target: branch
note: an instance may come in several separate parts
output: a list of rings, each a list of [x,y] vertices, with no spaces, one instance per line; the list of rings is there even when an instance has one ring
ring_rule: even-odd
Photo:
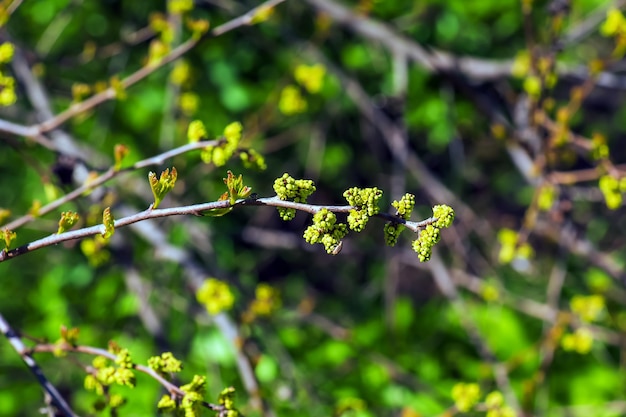
[[[26,87],[27,93],[37,112],[39,121],[44,122],[54,118],[46,95],[42,86],[37,79],[33,77],[24,59],[22,59],[21,71],[15,71],[19,74],[25,74],[23,83]],[[255,409],[262,410],[262,403],[258,384],[255,380],[254,371],[246,357],[237,349],[237,363],[245,387],[252,399]],[[179,256],[186,259],[182,263],[188,281],[197,287],[199,282],[207,273],[195,263],[187,251],[171,247],[172,250],[163,251],[162,255],[170,259],[175,259]],[[242,16],[226,24],[216,28],[211,33],[214,37],[234,29],[238,25],[251,24],[254,16],[261,7],[273,7],[283,2],[284,0],[266,2]],[[83,154],[68,136],[62,132],[56,130],[51,132],[52,144],[49,148],[57,150],[62,150],[64,154],[70,153],[83,159]],[[238,332],[234,323],[224,313],[213,318],[222,333],[228,337],[234,347],[238,345],[241,336]],[[143,232],[152,222],[143,222],[133,224],[132,228]],[[23,131],[24,127],[12,125],[18,132],[7,132],[19,135],[33,133],[33,131]],[[158,241],[150,241],[151,244],[162,248],[166,238]],[[30,135],[34,139],[43,137],[42,144],[46,138],[40,135],[34,136]],[[152,228],[160,233],[160,229]],[[176,51],[182,51],[181,47]]]
[[[96,356],[102,356],[114,361],[118,358],[116,355],[104,349],[88,346],[75,346],[66,343],[62,344],[39,344],[30,349],[31,352],[39,353],[43,352],[52,353],[60,349],[66,352],[83,353]],[[187,394],[177,386],[169,381],[153,369],[147,366],[133,363],[133,369],[150,376],[162,385],[171,394],[176,395],[182,398]],[[214,411],[222,411],[226,409],[223,405],[215,405],[201,400],[202,405],[207,408]]]
[[[572,229],[562,230],[554,223],[543,219],[539,219],[533,232],[545,237],[567,248],[569,252],[585,259],[592,265],[594,265],[603,270],[615,279],[626,285],[626,273],[620,263],[611,256],[597,249],[593,243]]]
[[[497,301],[508,307],[519,312],[542,321],[549,325],[554,325],[559,317],[566,317],[573,326],[581,326],[583,323],[569,311],[564,310],[560,310],[555,306],[550,305],[546,303],[541,303],[529,298],[520,297],[502,288],[497,289],[501,294],[501,298]],[[455,269],[451,271],[455,283],[482,298],[484,284],[484,280],[460,269]],[[607,328],[592,324],[584,323],[585,327],[590,330],[596,340],[612,345],[619,346],[624,343],[623,337],[620,333]],[[423,265],[417,265],[411,261],[412,265],[423,267]]]
[[[399,54],[407,57],[429,73],[446,72],[458,73],[476,81],[490,81],[510,77],[512,70],[514,59],[497,60],[472,57],[461,57],[434,47],[425,47],[395,31],[389,26],[370,18],[363,16],[333,0],[304,0],[314,8],[327,15],[334,21],[345,26],[362,37],[382,45],[394,55]],[[595,81],[596,86],[612,90],[619,89],[626,89],[626,78],[606,71],[600,73]],[[557,72],[561,75],[573,77],[580,80],[585,80],[589,78],[589,71],[586,64],[575,67],[568,65],[557,63]]]
[[[446,185],[442,183],[419,157],[407,146],[406,142],[402,140],[403,134],[399,129],[374,103],[362,86],[356,80],[351,78],[327,59],[317,48],[309,43],[306,50],[317,60],[323,63],[326,68],[339,80],[346,94],[361,113],[381,134],[384,139],[384,143],[397,161],[405,161],[406,168],[420,185],[422,190],[429,195],[433,201],[443,202],[454,206],[459,218],[465,220],[468,228],[472,228],[486,240],[493,239],[494,234],[489,223],[476,214],[464,201],[456,196]]]
[[[202,213],[210,210],[231,208],[237,206],[269,206],[287,208],[314,214],[324,209],[337,213],[348,213],[356,207],[350,206],[337,206],[313,205],[281,200],[277,196],[268,198],[254,198],[238,200],[233,204],[226,200],[203,203],[187,206],[164,209],[154,209],[150,208],[130,216],[115,220],[114,227],[118,228],[127,226],[144,220],[180,215],[187,215],[202,216]],[[105,231],[105,224],[101,224],[93,226],[52,235],[32,242],[12,250],[4,250],[0,252],[0,263],[48,246],[55,245],[67,241],[79,239],[99,234],[104,235]],[[407,221],[393,215],[385,213],[379,213],[374,216],[390,221],[403,224],[409,229],[416,233],[426,226],[437,221],[434,217],[418,222]]]
[[[28,137],[45,147],[54,150],[63,149],[75,155],[81,154],[73,145],[65,148],[55,144],[43,136],[43,133],[49,132],[57,128],[72,118],[116,97],[116,90],[111,87],[80,102],[76,103],[57,115],[53,115],[47,99],[43,94],[43,89],[38,81],[31,77],[24,79],[29,68],[22,56],[16,51],[17,61],[13,62],[14,70],[17,77],[21,79],[42,120],[39,124],[27,126],[0,120],[0,131],[14,135]],[[143,67],[121,81],[121,85],[126,89],[137,83],[163,67],[184,55],[206,38],[220,36],[242,26],[253,24],[254,18],[259,11],[274,7],[287,0],[269,0],[250,10],[245,14],[214,28],[204,36],[189,39],[174,49],[157,63]]]
[[[126,89],[137,83],[166,65],[176,60],[192,49],[207,37],[215,37],[220,36],[239,27],[252,24],[254,18],[258,12],[276,6],[286,0],[269,0],[252,9],[243,15],[221,25],[208,32],[205,36],[190,39],[180,45],[174,49],[157,63],[145,66],[141,68],[121,81],[121,85]],[[75,116],[91,109],[102,103],[115,98],[117,94],[113,87],[110,87],[105,90],[79,103],[75,104],[52,118],[32,127],[39,133],[44,133],[53,130]]]
[[[22,360],[37,379],[39,383],[50,397],[54,405],[67,417],[77,417],[58,391],[48,380],[30,354],[16,331],[12,329],[1,313],[0,315],[0,331],[7,339],[16,352],[19,354]]]
[[[1,227],[4,229],[14,230],[35,219],[36,217],[44,215],[77,198],[87,192],[93,190],[103,184],[116,177],[120,174],[143,168],[149,166],[161,165],[167,160],[181,154],[209,146],[214,146],[220,141],[219,140],[197,142],[181,146],[155,156],[139,161],[128,167],[117,170],[112,167],[95,179],[91,180],[60,198],[40,208],[37,216],[30,214],[25,215]]]
[[[422,67],[427,71],[432,73],[441,72],[460,72],[469,77],[478,80],[490,80],[510,76],[513,60],[498,61],[468,57],[458,57],[446,52],[433,48],[429,48],[430,52],[420,45],[398,33],[388,26],[375,20],[361,15],[335,1],[329,0],[304,0],[319,11],[329,15],[334,21],[344,25],[362,37],[375,41],[394,53],[408,58]]]
[[[208,274],[206,268],[198,264],[195,257],[188,248],[180,248],[170,244],[163,230],[151,221],[147,221],[133,224],[129,227],[149,244],[154,247],[157,259],[170,261],[179,264],[188,286],[194,294],[199,289]],[[261,391],[255,376],[253,367],[246,355],[241,350],[241,341],[245,336],[239,331],[235,323],[226,313],[222,312],[216,315],[209,315],[219,330],[230,343],[234,350],[238,369],[244,386],[249,395],[252,408],[256,411],[262,411],[264,404],[261,398]],[[122,210],[128,212],[130,208],[122,208]],[[265,415],[275,415],[271,412]]]

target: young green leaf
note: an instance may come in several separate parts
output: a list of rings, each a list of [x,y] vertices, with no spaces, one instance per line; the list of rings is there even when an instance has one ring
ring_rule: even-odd
[[[177,177],[177,171],[173,166],[170,173],[169,168],[162,172],[158,180],[154,172],[150,172],[148,176],[149,177],[149,181],[154,198],[154,202],[152,206],[153,209],[158,207],[163,199],[174,187]]]
[[[8,250],[12,242],[16,237],[16,233],[12,231],[7,229],[3,229],[0,233],[0,237],[4,242],[5,246],[5,250]]]
[[[113,235],[115,230],[114,227],[114,218],[112,214],[111,213],[110,207],[108,207],[104,210],[103,215],[103,223],[105,227],[105,231],[102,234],[103,238],[108,239]]]
[[[74,212],[69,211],[61,213],[61,218],[58,224],[59,225],[58,229],[57,234],[63,233],[69,229],[74,226],[79,219],[80,218],[78,214]]]

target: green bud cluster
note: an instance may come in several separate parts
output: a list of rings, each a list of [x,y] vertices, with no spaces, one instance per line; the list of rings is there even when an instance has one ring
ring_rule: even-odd
[[[385,242],[387,245],[392,247],[396,245],[398,238],[400,234],[405,228],[404,224],[390,222],[384,225],[384,232]]]
[[[273,188],[280,200],[287,201],[292,201],[300,203],[306,203],[307,198],[316,190],[316,188],[312,180],[295,179],[285,172],[282,176],[274,181]],[[295,209],[292,209],[279,207],[278,211],[281,218],[286,221],[294,218],[296,213]]]
[[[194,120],[189,124],[187,134],[188,139],[189,143],[193,143],[198,142],[202,139],[208,138],[208,135],[206,129],[202,121],[198,120]]]
[[[605,203],[610,210],[615,210],[622,206],[623,200],[622,194],[626,191],[626,177],[619,179],[610,175],[606,175],[599,178],[599,187],[605,199]]]
[[[241,151],[239,155],[243,165],[247,169],[256,169],[262,171],[266,169],[267,167],[264,157],[259,153],[253,149],[249,149],[244,151]]]
[[[358,232],[361,232],[365,227],[369,219],[366,210],[357,210],[353,209],[352,211],[351,209],[347,218],[348,224],[351,230]]]
[[[96,391],[97,393],[102,395],[104,392],[104,386],[108,386],[113,384],[124,385],[131,387],[135,387],[135,376],[132,369],[118,367],[108,366],[97,370],[97,375],[88,375],[85,380],[85,387]]]
[[[451,225],[454,220],[455,214],[454,210],[450,207],[446,205],[437,205],[433,207],[433,217],[437,218],[437,221],[434,223],[435,227],[442,228],[447,228]]]
[[[93,374],[89,374],[85,377],[84,384],[84,388],[90,391],[94,391],[99,395],[103,395],[104,393],[104,386],[97,380],[96,376],[92,375]]]
[[[185,394],[181,402],[180,407],[184,412],[184,417],[197,417],[201,416],[202,410],[201,402],[203,401],[202,397],[203,396],[195,392]]]
[[[59,220],[57,234],[61,234],[71,228],[80,218],[78,214],[74,212],[68,211],[66,212],[62,212],[60,222]]]
[[[471,410],[478,402],[481,396],[480,388],[478,384],[474,383],[458,383],[453,386],[452,391],[452,397],[454,401],[456,407],[460,412],[465,413]]]
[[[120,351],[117,355],[115,362],[120,368],[128,369],[132,369],[133,368],[133,364],[129,351],[125,348],[120,350]]]
[[[429,260],[431,256],[432,252],[432,247],[439,241],[440,237],[440,229],[435,227],[431,223],[431,225],[426,226],[426,228],[420,231],[418,239],[414,241],[412,246],[414,251],[418,254],[420,262],[424,262]]]
[[[17,99],[16,90],[16,83],[14,77],[2,75],[5,73],[4,65],[12,61],[15,48],[13,44],[9,42],[5,42],[0,45],[0,106],[9,106],[15,103]]]
[[[224,407],[225,411],[224,415],[227,417],[240,417],[241,413],[236,409],[234,403],[234,399],[235,389],[232,387],[228,387],[223,390],[220,394],[218,399],[218,403]]]
[[[415,195],[406,192],[399,201],[393,200],[392,205],[396,210],[396,216],[404,220],[408,221],[415,205]],[[394,221],[387,223],[384,227],[384,235],[386,244],[393,247],[397,243],[399,235],[405,228],[404,224],[393,222]]]
[[[148,175],[150,185],[154,198],[153,208],[157,209],[164,197],[174,188],[177,178],[177,171],[175,167],[172,167],[171,173],[169,168],[162,172],[159,178],[156,177],[156,173],[150,171]],[[106,220],[105,223],[106,226]]]
[[[561,346],[564,350],[569,351],[574,351],[580,354],[587,354],[592,350],[593,346],[594,339],[593,334],[588,328],[584,327],[580,327],[573,333],[568,333],[563,336],[561,340]]]
[[[537,196],[537,206],[540,210],[545,211],[549,211],[554,204],[556,200],[558,191],[554,185],[550,184],[544,184],[539,188]]]
[[[399,201],[393,201],[392,205],[397,211],[396,215],[400,216],[403,220],[410,220],[410,217],[415,205],[415,196],[409,193],[405,193]]]
[[[212,163],[218,167],[225,165],[227,161],[231,158],[237,149],[241,138],[242,126],[240,122],[234,122],[225,127],[224,134],[223,132],[224,137],[217,146],[209,146],[203,149],[201,156],[204,163]]]
[[[424,262],[429,260],[431,256],[433,247],[440,239],[440,229],[449,227],[452,223],[454,219],[454,210],[450,207],[446,205],[437,205],[433,207],[433,216],[436,220],[431,224],[427,225],[424,229],[420,231],[418,239],[413,242],[413,249],[418,255],[420,262]]]
[[[608,146],[606,142],[606,137],[597,133],[593,133],[592,138],[591,156],[595,161],[599,161],[604,159],[608,159],[610,156],[610,151]]]
[[[181,390],[185,392],[185,395],[180,403],[180,407],[184,412],[185,417],[197,417],[201,415],[203,398],[206,388],[206,377],[197,375],[194,375],[192,382],[188,384],[181,386]]]
[[[115,377],[115,382],[119,385],[125,385],[131,387],[135,387],[135,376],[132,370],[124,368],[118,368]]]
[[[486,417],[516,417],[516,414],[512,407],[511,407],[505,403],[504,397],[501,392],[497,391],[493,391],[486,396],[484,403],[487,409]]]
[[[304,233],[304,240],[311,244],[322,243],[328,253],[333,253],[340,244],[342,239],[347,233],[347,225],[342,223],[337,223],[336,215],[332,212],[325,208],[322,209],[313,216],[313,224],[306,229]]]
[[[115,222],[114,218],[111,212],[110,207],[107,207],[103,212],[103,224],[105,228],[104,233],[103,231],[102,236],[104,239],[108,239],[114,234],[115,228],[114,226]]]
[[[166,394],[162,396],[157,405],[157,409],[167,412],[172,412],[176,410],[177,406],[177,404],[172,396]]]
[[[105,357],[100,355],[95,357],[92,361],[92,366],[96,369],[100,369],[104,368],[108,365],[108,361],[110,361]]]
[[[148,359],[148,366],[152,369],[160,373],[160,374],[180,372],[182,369],[182,362],[175,358],[171,352],[166,352],[159,356],[155,356]]]
[[[347,219],[350,229],[359,232],[363,230],[367,224],[369,218],[379,212],[378,202],[382,196],[382,191],[375,187],[362,189],[355,187],[353,187],[345,191],[343,195],[351,206],[355,207],[349,214]]]
[[[570,307],[573,313],[574,313],[580,318],[582,322],[587,322],[587,323],[600,320],[606,316],[606,301],[603,295],[597,294],[591,295],[577,295],[573,296],[570,302]]]
[[[110,366],[107,358],[103,356],[96,356],[92,362],[93,366],[97,372],[88,374],[85,378],[84,385],[86,389],[94,391],[99,395],[104,395],[107,387],[114,384],[135,387],[134,365],[130,356],[128,349],[120,349],[116,356],[115,363],[118,366]]]
[[[12,242],[17,236],[17,234],[13,231],[9,230],[5,228],[5,229],[0,230],[0,241],[4,242],[5,250],[8,250]]]

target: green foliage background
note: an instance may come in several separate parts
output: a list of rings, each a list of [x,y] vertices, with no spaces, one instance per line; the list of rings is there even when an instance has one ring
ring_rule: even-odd
[[[451,272],[462,271],[500,290],[501,298],[488,302],[477,293],[463,289],[464,313],[440,292],[428,267],[418,265],[407,236],[394,249],[384,248],[381,219],[372,219],[365,232],[348,236],[342,253],[334,257],[300,238],[311,217],[300,213],[293,222],[284,223],[272,208],[243,208],[218,218],[167,218],[157,221],[170,244],[188,251],[206,275],[228,281],[236,296],[235,308],[227,314],[240,324],[243,350],[253,362],[265,404],[278,415],[436,416],[455,405],[450,393],[457,382],[478,382],[486,393],[496,388],[493,370],[468,335],[462,320],[472,320],[481,338],[508,371],[512,387],[527,415],[579,415],[616,416],[624,414],[623,331],[625,325],[623,280],[590,257],[572,253],[540,232],[530,234],[535,255],[524,269],[498,263],[498,229],[520,229],[534,190],[508,157],[505,142],[491,135],[492,122],[475,97],[502,100],[502,112],[510,111],[504,99],[524,93],[520,80],[507,76],[487,81],[460,80],[409,64],[404,117],[411,151],[480,219],[480,225],[458,216],[459,227],[443,237],[440,255]],[[268,21],[203,41],[184,57],[191,66],[191,82],[181,89],[194,92],[201,101],[194,115],[185,115],[176,104],[181,90],[168,82],[171,66],[163,68],[129,89],[127,99],[107,102],[61,126],[86,151],[88,167],[97,171],[110,167],[115,143],[129,146],[128,164],[187,143],[186,130],[190,120],[202,119],[211,137],[219,136],[228,123],[239,120],[244,125],[244,143],[265,155],[267,171],[245,170],[235,158],[225,168],[203,163],[198,152],[178,156],[158,169],[175,166],[180,178],[165,207],[217,200],[224,190],[222,179],[228,169],[244,174],[245,181],[261,196],[272,196],[272,181],[287,171],[296,178],[312,178],[319,189],[309,200],[317,204],[342,204],[342,192],[350,186],[377,187],[385,191],[383,211],[406,191],[416,194],[419,219],[429,217],[431,205],[453,201],[433,201],[424,188],[429,184],[401,169],[377,131],[349,97],[334,68],[358,82],[374,103],[394,94],[395,74],[390,51],[319,14],[308,1],[286,0]],[[25,336],[54,342],[62,325],[80,327],[80,344],[105,347],[110,339],[129,349],[138,362],[168,350],[184,362],[181,385],[197,374],[208,376],[208,401],[216,402],[218,393],[229,384],[237,388],[237,405],[247,415],[254,415],[238,371],[233,348],[198,305],[179,264],[162,260],[154,245],[127,228],[115,231],[118,244],[109,261],[93,267],[75,242],[39,250],[0,265],[0,312]],[[39,74],[56,113],[72,105],[72,85],[123,78],[145,65],[149,41],[121,42],[150,23],[150,13],[166,10],[162,1],[50,1],[22,3],[3,28],[1,38],[13,42]],[[515,1],[354,1],[340,3],[389,26],[416,43],[462,56],[509,61],[527,47],[521,5]],[[583,355],[557,347],[540,381],[551,322],[518,307],[530,299],[545,306],[548,283],[553,273],[563,273],[565,282],[556,307],[567,312],[573,295],[603,294],[608,312],[598,326],[616,334],[621,344],[596,341],[590,353]],[[0,206],[11,210],[14,218],[28,212],[34,201],[49,202],[43,184],[51,183],[68,192],[74,186],[61,186],[53,172],[55,154],[26,139],[3,136],[0,145]],[[608,211],[595,183],[585,185],[594,198],[574,202],[568,216],[575,231],[621,267],[624,254],[624,210]],[[7,342],[0,342],[0,416],[31,416],[42,406],[43,392]],[[613,94],[600,88],[583,106],[571,128],[588,137],[598,128],[606,135],[614,164],[624,163],[623,90]],[[122,202],[143,211],[151,202],[146,169],[122,175],[105,186],[109,196],[98,202],[85,196],[61,208],[79,212],[84,219],[112,204],[113,214]],[[37,354],[38,363],[80,415],[93,415],[94,394],[82,388],[84,372],[74,359]],[[309,105],[306,112],[288,117],[277,110],[281,89],[291,83],[296,65],[317,63],[319,54],[331,65],[320,94],[303,93]],[[156,382],[141,374],[136,389],[113,388],[129,398],[118,415],[157,415],[156,403],[163,393]],[[610,41],[595,33],[563,50],[558,62],[575,67],[612,52]],[[210,20],[212,28],[248,11],[257,1],[197,1],[191,16]],[[280,290],[282,307],[269,317],[246,323],[240,319],[262,281]],[[20,245],[56,231],[59,212],[42,217],[17,230]],[[2,118],[26,124],[35,123],[33,108],[21,86],[16,104],[2,110]],[[158,317],[158,331],[149,331],[128,275],[138,273],[149,304]],[[574,28],[609,1],[573,0],[565,28]],[[535,1],[528,21],[539,45],[547,36],[548,2]],[[556,102],[566,103],[575,80],[564,76],[553,91]],[[91,60],[85,52],[86,41],[97,47]],[[560,170],[580,169],[576,161]],[[181,23],[181,40],[190,35]],[[404,189],[391,186],[401,177]]]

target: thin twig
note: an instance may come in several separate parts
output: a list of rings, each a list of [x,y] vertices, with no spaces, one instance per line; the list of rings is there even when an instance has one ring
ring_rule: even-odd
[[[184,145],[170,150],[155,156],[139,161],[128,167],[117,170],[113,167],[109,168],[106,172],[86,183],[60,198],[49,203],[38,210],[37,216],[30,214],[25,215],[1,227],[4,229],[14,230],[33,220],[37,217],[42,216],[75,199],[87,192],[93,190],[103,184],[121,174],[140,169],[149,166],[162,165],[166,160],[185,153],[191,151],[204,148],[208,146],[213,146],[220,142],[219,140],[197,142]]]
[[[209,274],[204,267],[198,264],[195,257],[189,249],[177,247],[169,243],[166,234],[152,220],[133,224],[129,227],[138,235],[155,248],[157,259],[170,261],[179,264],[189,289],[195,293],[200,287]],[[235,322],[225,313],[221,313],[210,316],[213,322],[218,328],[220,332],[231,344],[235,353],[237,366],[243,385],[250,397],[250,403],[252,408],[257,411],[261,411],[263,407],[260,388],[255,375],[254,369],[249,359],[242,351],[240,342],[244,337],[239,331]],[[125,208],[126,213],[131,209]]]
[[[529,298],[519,297],[501,288],[497,290],[500,294],[498,302],[519,312],[542,321],[548,324],[555,324],[559,317],[568,317],[568,320],[575,326],[581,326],[581,320],[573,316],[570,311],[561,310],[547,304],[541,303]],[[454,269],[452,272],[455,284],[466,289],[479,296],[483,295],[484,280],[459,269]],[[621,334],[608,328],[592,324],[585,323],[585,328],[591,331],[595,340],[617,346],[622,346],[624,337]],[[417,266],[411,257],[404,258],[412,264]],[[418,265],[421,267],[427,267],[424,265]]]
[[[12,329],[10,325],[0,313],[0,331],[7,339],[16,352],[19,354],[22,360],[37,379],[39,383],[50,397],[53,404],[67,417],[77,417],[77,416],[58,391],[48,380],[41,369],[32,357],[16,331]]]
[[[23,0],[15,0],[11,2],[11,3],[6,9],[8,14],[10,15],[14,13],[20,5],[21,4]]]
[[[102,356],[113,361],[117,360],[117,355],[106,350],[96,347],[79,345],[75,346],[66,343],[64,344],[39,344],[30,349],[30,352],[41,353],[43,352],[50,353],[60,350],[67,352],[82,353],[97,356]],[[182,398],[187,394],[177,386],[169,381],[153,369],[147,366],[133,363],[132,368],[151,377],[161,384],[170,393]],[[207,408],[214,411],[221,411],[225,409],[223,405],[217,405],[202,401],[202,405]]]
[[[431,47],[427,49],[411,39],[400,34],[389,26],[367,16],[361,15],[333,0],[304,0],[314,8],[330,17],[334,21],[345,26],[362,37],[382,45],[388,50],[394,53],[403,53],[415,63],[428,72],[454,72],[478,81],[489,81],[510,77],[514,59],[496,60],[484,59],[473,57],[457,56],[449,52]],[[596,86],[610,89],[626,89],[626,79],[610,72],[602,72],[597,76]],[[556,67],[559,75],[572,77],[584,80],[590,77],[587,64],[576,66],[565,64],[557,63]]]
[[[305,0],[310,5],[329,16],[334,21],[347,27],[362,37],[372,40],[383,45],[390,51],[407,57],[429,72],[450,71],[460,72],[469,77],[478,80],[487,80],[508,77],[511,73],[513,59],[503,61],[489,60],[470,57],[458,57],[446,52],[432,48],[427,50],[416,42],[398,33],[388,26],[373,19],[359,14],[336,1],[328,0]]]
[[[584,15],[584,20],[571,27],[563,37],[561,40],[563,47],[582,43],[582,40],[587,37],[595,31],[598,25],[606,19],[607,11],[611,8],[621,9],[626,5],[626,1],[622,0],[618,0],[599,5],[596,9],[591,12]]]
[[[203,40],[208,37],[217,37],[242,26],[250,25],[258,12],[278,5],[287,0],[269,0],[244,14],[221,25],[208,32],[205,36],[191,38],[177,47],[155,64],[144,66],[120,82],[125,90],[161,68],[179,58],[192,49]],[[42,133],[55,129],[70,119],[95,107],[102,103],[115,98],[118,95],[114,87],[109,88],[79,103],[73,105],[64,111],[36,126],[37,132]]]
[[[51,147],[51,143],[45,139],[42,134],[54,130],[72,118],[116,97],[117,93],[115,89],[111,87],[80,102],[72,105],[61,113],[54,115],[48,105],[41,105],[48,102],[47,98],[42,96],[42,89],[39,82],[32,77],[22,83],[27,87],[27,92],[37,109],[42,120],[38,125],[24,126],[8,122],[0,123],[0,132],[4,132],[19,136],[29,137],[41,144],[52,149],[62,149],[59,145]],[[220,36],[239,27],[252,24],[256,15],[260,11],[274,7],[287,0],[269,0],[244,14],[211,30],[204,36],[191,38],[174,49],[157,63],[145,66],[121,81],[121,85],[126,89],[139,82],[159,69],[181,57],[192,49],[205,38]],[[19,55],[18,62],[14,62],[16,76],[21,78],[28,70],[25,60]],[[73,154],[81,154],[74,150]]]

